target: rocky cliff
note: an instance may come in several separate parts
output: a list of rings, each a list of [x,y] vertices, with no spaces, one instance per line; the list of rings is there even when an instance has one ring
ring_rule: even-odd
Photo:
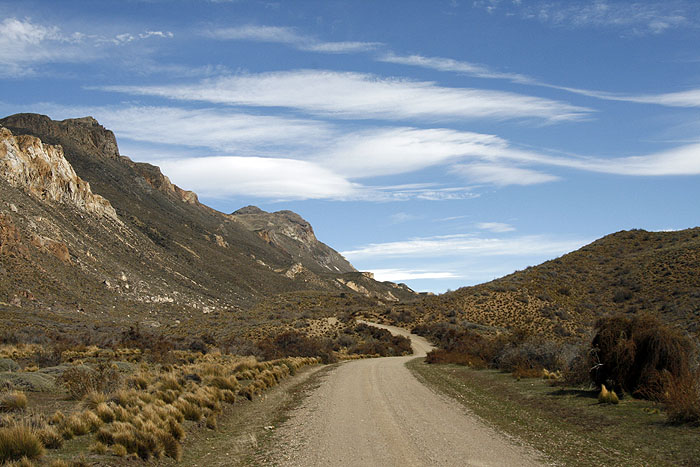
[[[11,184],[24,190],[40,199],[68,204],[98,217],[106,217],[121,223],[112,205],[101,196],[92,193],[90,185],[79,177],[65,158],[61,147],[47,144],[35,137],[25,135],[15,136],[8,128],[0,127],[0,175]]]

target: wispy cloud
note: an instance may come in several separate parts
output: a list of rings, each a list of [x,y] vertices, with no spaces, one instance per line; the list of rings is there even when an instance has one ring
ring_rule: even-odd
[[[35,24],[28,20],[19,20],[15,18],[6,18],[0,24],[0,76],[23,76],[34,72],[32,67],[36,64],[58,62],[74,62],[86,60],[75,45],[83,37],[79,34],[69,35],[63,34],[58,27]]]
[[[487,159],[495,159],[515,152],[506,141],[496,136],[441,128],[429,129],[420,129],[409,127],[399,127],[359,131],[347,134],[336,141],[335,146],[323,154],[323,163],[333,166],[339,171],[351,177],[377,176],[413,172],[432,166],[450,163],[466,158]]]
[[[370,202],[405,201],[416,199],[438,201],[448,199],[467,199],[476,196],[464,188],[448,188],[432,187],[428,188],[384,187],[365,185],[352,181],[330,169],[309,161],[294,159],[263,157],[214,156],[210,157],[184,157],[160,159],[156,162],[173,182],[186,189],[195,191],[203,197],[218,198],[241,196],[248,198],[269,198],[277,200],[329,199],[344,201],[366,201]]]
[[[0,24],[0,76],[11,77],[19,77],[35,74],[37,66],[52,63],[70,63],[92,61],[104,58],[100,48],[108,45],[116,46],[154,37],[165,38],[173,38],[172,32],[148,30],[140,33],[121,33],[111,36],[76,31],[70,33],[62,31],[58,26],[41,24],[33,22],[29,19],[6,18]]]
[[[700,89],[697,88],[684,91],[654,94],[626,94],[576,88],[562,86],[546,85],[548,87],[559,89],[586,96],[605,100],[629,102],[645,104],[654,104],[672,107],[700,107]]]
[[[587,27],[613,28],[629,35],[660,34],[668,30],[692,25],[697,18],[698,3],[685,1],[653,2],[620,1],[610,2],[605,0],[585,1],[581,0],[524,2],[520,1],[486,0],[478,0],[474,2],[475,7],[484,9],[490,13],[504,12],[508,14],[515,14],[521,17],[560,27],[582,28]]]
[[[452,88],[439,86],[434,83],[392,78],[385,78],[367,74],[318,70],[291,71],[240,75],[208,79],[192,84],[153,85],[139,86],[104,86],[103,90],[139,95],[161,96],[173,99],[235,105],[294,108],[308,112],[341,118],[364,119],[406,119],[417,118],[435,120],[474,118],[510,119],[515,118],[539,118],[552,122],[581,119],[590,113],[588,109],[553,100],[512,93],[468,88]]]
[[[403,212],[399,212],[389,216],[389,219],[391,223],[396,224],[408,222],[417,219],[415,215]]]
[[[411,257],[442,257],[457,256],[467,254],[472,256],[489,255],[527,256],[532,255],[557,255],[577,249],[587,242],[577,239],[558,239],[538,235],[503,238],[484,238],[468,234],[418,238],[409,240],[383,243],[374,243],[351,250],[340,252],[346,257],[351,260],[366,258]]]
[[[77,115],[91,115],[116,133],[118,137],[144,142],[202,148],[221,153],[241,155],[279,155],[282,151],[288,157],[300,154],[305,155],[319,147],[326,147],[330,139],[337,136],[337,128],[327,123],[315,120],[270,116],[208,108],[195,109],[161,106],[91,107],[70,107],[43,105],[40,110],[64,118]]]
[[[515,231],[516,229],[511,225],[506,223],[494,222],[482,222],[477,224],[477,228],[481,230],[485,230],[490,231],[496,233],[501,233]]]
[[[253,25],[245,25],[236,27],[213,29],[202,34],[207,37],[219,40],[243,40],[283,44],[291,46],[300,50],[325,53],[350,53],[372,51],[383,44],[377,42],[343,41],[328,42],[319,40],[311,36],[298,33],[295,29],[288,27]]]
[[[378,57],[377,60],[383,62],[414,66],[441,71],[454,72],[482,78],[511,80],[509,81],[527,84],[531,84],[536,81],[525,75],[514,73],[506,73],[497,71],[487,66],[479,64],[442,57],[428,57],[416,54],[410,55],[398,55],[394,53],[388,53]]]
[[[404,56],[390,53],[376,58],[380,61],[419,67],[441,71],[458,73],[481,78],[507,80],[515,83],[543,87],[565,91],[576,94],[603,100],[662,105],[672,107],[700,107],[700,89],[691,89],[683,91],[653,94],[631,94],[617,93],[558,85],[544,82],[523,74],[499,72],[483,65],[441,57],[429,57],[418,55],[410,55]]]
[[[595,158],[564,160],[558,161],[560,165],[578,169],[604,173],[634,176],[671,176],[694,175],[700,174],[700,144],[692,144],[646,155],[605,159]]]
[[[455,173],[463,176],[472,182],[493,184],[498,186],[517,185],[525,186],[556,181],[561,179],[557,176],[530,169],[520,167],[516,165],[509,165],[503,163],[477,163],[457,164],[453,165],[451,170]]]
[[[329,198],[333,199],[356,198],[360,187],[326,169],[309,162],[291,159],[224,156],[220,157],[201,157],[176,160],[162,160],[160,165],[164,172],[177,184],[194,191],[205,197],[220,198],[239,196],[284,199],[312,199]]]

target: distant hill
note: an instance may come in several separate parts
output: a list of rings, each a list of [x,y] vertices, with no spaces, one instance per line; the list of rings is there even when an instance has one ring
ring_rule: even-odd
[[[444,322],[470,327],[494,330],[521,327],[553,337],[563,339],[586,335],[597,317],[609,313],[620,312],[627,313],[650,312],[657,315],[664,321],[681,328],[700,338],[700,227],[686,230],[666,232],[649,232],[642,230],[623,231],[609,235],[564,256],[484,284],[462,288],[439,296],[427,297],[412,305],[395,306],[390,316],[392,321],[410,324]]]
[[[310,292],[391,302],[416,296],[408,287],[374,281],[370,274],[362,274],[337,252],[316,239],[311,225],[291,210],[268,213],[251,206],[227,215],[200,204],[196,194],[175,186],[156,166],[135,162],[120,154],[114,134],[90,117],[55,121],[38,114],[18,114],[0,120],[0,315],[16,320],[30,320],[30,309],[41,315],[34,324],[49,326],[48,322],[138,324],[177,333],[198,332],[199,325],[187,328],[183,323],[208,322],[217,329],[227,327],[273,296]]]

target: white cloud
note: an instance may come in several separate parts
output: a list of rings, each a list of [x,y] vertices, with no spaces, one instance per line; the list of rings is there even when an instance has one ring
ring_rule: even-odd
[[[516,229],[511,225],[506,223],[492,222],[483,222],[477,224],[477,228],[484,230],[490,231],[496,233],[501,233],[515,231]]]
[[[507,15],[517,14],[526,19],[535,20],[556,26],[573,28],[596,27],[614,28],[630,35],[659,34],[668,30],[693,25],[691,17],[697,9],[696,3],[679,1],[669,2],[637,2],[623,1],[609,2],[605,0],[582,0],[519,2],[503,2],[499,0],[477,0],[473,4],[491,13],[505,10]]]
[[[500,256],[557,255],[574,250],[586,244],[580,240],[562,240],[539,235],[512,237],[507,239],[495,238],[483,238],[466,234],[420,238],[403,241],[380,243],[374,243],[351,250],[341,252],[342,255],[351,260],[370,258],[392,258],[407,257],[420,258],[451,257],[467,255],[476,256]]]
[[[203,197],[221,198],[232,196],[258,197],[284,199],[311,199],[330,198],[339,199],[355,197],[359,187],[328,170],[309,162],[290,159],[250,157],[236,157],[222,156],[193,158],[160,161],[161,170],[176,184],[186,189],[194,191]]]
[[[532,84],[534,80],[524,75],[513,73],[505,73],[496,71],[486,66],[469,62],[456,60],[442,57],[427,57],[419,55],[413,55],[403,56],[392,53],[388,53],[377,58],[378,61],[432,69],[440,71],[454,72],[482,78],[497,79],[506,79],[517,83]]]
[[[440,57],[427,57],[419,55],[402,56],[390,53],[376,59],[381,61],[442,71],[459,73],[482,78],[508,80],[514,83],[532,85],[565,91],[598,99],[605,100],[659,105],[673,107],[700,107],[700,89],[691,89],[683,91],[653,94],[626,94],[577,88],[546,83],[521,74],[499,72],[482,65]]]
[[[328,124],[314,120],[289,118],[225,111],[214,109],[187,109],[175,107],[153,106],[131,106],[129,107],[77,107],[52,109],[66,116],[85,115],[92,115],[105,126],[114,131],[118,138],[127,138],[138,141],[195,147],[204,147],[229,154],[244,155],[278,155],[283,151],[287,157],[300,153],[306,154],[313,148],[326,145],[329,139],[336,135],[336,129]]]
[[[329,169],[320,166],[312,162],[294,159],[258,157],[211,156],[209,157],[189,157],[167,158],[154,161],[173,182],[183,188],[194,191],[203,197],[220,198],[235,196],[270,198],[281,200],[298,199],[322,199],[372,201],[405,201],[413,199],[432,200],[457,199],[471,198],[476,196],[462,188],[433,188],[379,187],[368,186],[353,182]]]
[[[100,59],[104,57],[104,51],[100,51],[99,47],[109,45],[120,45],[151,37],[172,38],[173,34],[169,32],[157,31],[148,31],[134,34],[127,32],[109,36],[81,32],[65,33],[59,27],[34,23],[30,19],[20,20],[13,18],[5,18],[0,24],[0,76],[18,77],[34,74],[36,65],[52,63],[67,63],[91,61]]]
[[[277,43],[289,45],[301,50],[326,53],[349,53],[369,51],[377,48],[382,43],[374,42],[344,41],[330,42],[324,42],[310,36],[299,34],[295,29],[287,27],[267,26],[248,25],[236,27],[215,29],[203,32],[204,36],[220,40],[247,40],[260,42]]]
[[[452,171],[465,177],[469,180],[476,183],[487,183],[500,186],[515,185],[530,185],[555,181],[559,180],[559,177],[541,172],[511,165],[487,163],[470,163],[468,164],[457,164],[452,167]]]
[[[635,156],[607,159],[593,158],[562,161],[562,165],[578,169],[613,174],[635,176],[671,176],[694,175],[700,174],[700,144],[692,144],[652,154],[640,156]]]
[[[220,104],[293,108],[313,113],[341,118],[364,119],[401,119],[418,118],[434,120],[474,118],[541,118],[552,122],[579,119],[587,115],[591,110],[552,100],[505,92],[465,88],[451,88],[438,86],[434,83],[392,78],[384,78],[369,74],[316,70],[290,71],[240,75],[203,80],[193,84],[183,84],[140,86],[104,86],[104,90],[139,95],[150,95],[190,101],[202,101]]]
[[[319,163],[333,167],[340,172],[350,177],[368,177],[413,172],[427,167],[449,163],[465,157],[482,158],[496,158],[511,150],[506,141],[497,136],[439,128],[433,129],[420,129],[407,127],[384,128],[354,132],[338,139],[334,148],[324,153],[323,158]]]
[[[374,269],[373,272],[376,280],[381,281],[401,282],[404,281],[422,279],[436,279],[457,278],[461,277],[453,272],[439,271],[412,270],[410,269]]]
[[[63,35],[57,27],[35,24],[27,20],[22,21],[15,18],[6,18],[0,24],[0,76],[20,76],[33,73],[32,66],[39,63],[83,61],[85,57],[80,54],[78,49],[73,44],[80,36],[71,37]]]

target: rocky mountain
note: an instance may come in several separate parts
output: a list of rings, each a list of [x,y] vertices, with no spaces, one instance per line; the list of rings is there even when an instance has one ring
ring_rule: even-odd
[[[247,206],[232,213],[231,218],[257,234],[267,243],[287,252],[294,258],[298,258],[300,263],[315,272],[328,273],[337,273],[356,272],[355,268],[341,255],[316,239],[312,226],[297,214],[287,210],[270,213],[265,212],[254,206]]]
[[[357,272],[341,255],[316,239],[311,225],[290,210],[268,213],[251,206],[227,215],[201,204],[195,194],[177,187],[154,165],[135,162],[120,154],[115,136],[91,117],[55,121],[38,114],[18,114],[0,120],[0,316],[18,317],[14,310],[35,310],[43,316],[37,321],[76,320],[76,316],[91,317],[92,322],[137,322],[156,327],[177,325],[204,315],[213,320],[228,321],[275,295],[309,291],[392,301],[416,295],[407,287],[374,281],[370,275]]]
[[[488,330],[523,328],[559,339],[576,338],[587,334],[598,317],[612,313],[633,313],[648,312],[700,339],[700,227],[692,229],[668,232],[649,232],[642,230],[623,231],[606,236],[576,251],[544,263],[484,284],[463,288],[438,296],[428,297],[411,305],[396,306],[389,315],[393,321],[415,324],[442,322]]]

